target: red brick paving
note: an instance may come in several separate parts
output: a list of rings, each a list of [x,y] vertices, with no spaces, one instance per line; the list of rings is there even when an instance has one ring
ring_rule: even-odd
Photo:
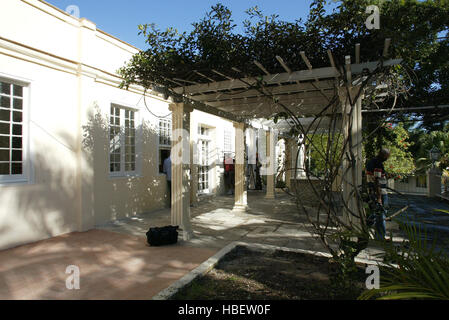
[[[146,245],[146,238],[126,235],[102,230],[92,230],[84,233],[71,233],[35,243],[0,251],[0,299],[118,299],[149,299],[196,267],[215,253],[213,250],[176,245],[161,247],[150,247]],[[77,265],[80,269],[80,290],[67,290],[66,285],[66,280],[69,275],[65,273],[67,265]]]

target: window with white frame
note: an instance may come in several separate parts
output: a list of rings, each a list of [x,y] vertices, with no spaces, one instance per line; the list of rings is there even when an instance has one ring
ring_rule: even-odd
[[[201,136],[209,136],[210,130],[211,129],[203,125],[199,125],[198,128],[198,135]]]
[[[111,103],[110,112],[109,139],[110,148],[109,157],[111,175],[135,174],[137,165],[136,164],[136,111],[117,105]]]
[[[211,139],[210,135],[211,129],[203,125],[198,125],[198,157],[199,161],[198,168],[198,193],[206,193],[210,192],[210,186],[209,182],[210,178],[210,143]]]
[[[160,119],[159,120],[159,145],[162,146],[167,147],[171,147],[171,130],[172,122],[170,118],[162,118]]]
[[[198,141],[199,147],[199,154],[198,177],[198,192],[205,193],[209,192],[209,172],[210,168],[209,163],[209,141],[201,139]]]
[[[229,129],[225,128],[224,131],[224,153],[231,153],[232,151],[232,131]]]
[[[11,182],[25,179],[26,175],[26,153],[24,129],[24,105],[25,95],[27,87],[4,80],[0,80],[0,182]]]
[[[163,164],[165,160],[170,156],[171,144],[172,121],[171,118],[159,118],[159,151],[158,149],[159,154],[158,156],[159,162],[159,173],[163,173]]]

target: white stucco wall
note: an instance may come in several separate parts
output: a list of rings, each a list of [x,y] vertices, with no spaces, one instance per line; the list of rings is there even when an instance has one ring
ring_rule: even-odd
[[[0,81],[19,81],[27,85],[29,93],[25,110],[28,118],[24,124],[28,131],[30,152],[27,156],[31,166],[27,181],[23,183],[0,184],[0,250],[74,231],[85,231],[105,222],[166,207],[166,177],[158,173],[158,118],[147,111],[142,99],[142,92],[137,87],[127,91],[118,88],[119,78],[113,74],[138,50],[96,29],[95,24],[87,20],[74,18],[39,0],[1,0],[0,5]],[[141,149],[138,155],[139,169],[135,177],[112,177],[109,173],[109,144],[108,131],[109,111],[111,102],[137,110],[137,126]],[[195,134],[199,123],[207,125],[214,129],[214,138],[211,158],[217,159],[223,148],[225,126],[234,132],[232,122],[195,110],[192,114]],[[169,114],[168,102],[155,95],[146,98],[148,106],[155,115]],[[218,164],[210,170],[214,191],[219,191],[220,169]]]

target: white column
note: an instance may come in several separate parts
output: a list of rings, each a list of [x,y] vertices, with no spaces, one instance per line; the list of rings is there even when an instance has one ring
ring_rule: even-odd
[[[193,234],[190,218],[190,135],[189,131],[190,127],[190,112],[193,111],[192,107],[183,103],[174,103],[169,106],[170,111],[172,111],[172,149],[171,153],[172,167],[172,183],[171,190],[172,194],[171,221],[172,225],[178,225],[182,229],[184,240],[189,240]]]
[[[246,186],[245,163],[245,146],[244,123],[234,123],[235,133],[235,202],[234,206],[233,211],[241,212],[245,212],[247,208],[247,195]]]
[[[266,154],[267,152],[267,173],[266,177],[267,179],[267,183],[266,198],[271,199],[275,199],[275,169],[276,171],[275,145],[276,143],[274,138],[274,134],[272,130],[268,130],[266,133],[267,141],[266,145],[267,147]]]
[[[198,205],[198,198],[197,194],[198,190],[198,161],[197,157],[198,153],[196,142],[196,128],[194,127],[195,123],[192,117],[190,117],[190,171],[191,175],[190,184],[190,205],[194,207]]]
[[[291,180],[294,175],[295,169],[292,165],[294,163],[293,158],[295,158],[295,155],[293,154],[293,150],[295,142],[296,141],[292,138],[288,138],[286,139],[285,152],[285,177],[286,187],[291,190],[292,185],[292,181]]]
[[[343,157],[342,172],[342,180],[343,201],[347,204],[350,211],[356,214],[360,214],[361,207],[359,208],[362,204],[357,202],[356,189],[362,184],[362,170],[363,166],[362,149],[362,100],[363,96],[361,94],[355,104],[351,113],[351,106],[345,89],[344,88],[340,95],[342,107],[342,121],[344,141],[348,140],[345,150],[345,156]],[[347,159],[346,154],[351,150],[354,156],[355,163],[353,164]],[[350,90],[353,99],[357,94],[359,87],[355,87]],[[347,211],[343,214],[350,222],[352,217]]]
[[[249,187],[249,189],[255,189],[255,183],[256,185],[255,177],[256,159],[257,158],[256,153],[257,155],[256,137],[255,132],[253,128],[249,128],[245,131],[246,135],[246,140],[248,148],[247,156],[248,166],[249,171],[248,174],[249,178],[250,176],[250,181],[247,182]]]

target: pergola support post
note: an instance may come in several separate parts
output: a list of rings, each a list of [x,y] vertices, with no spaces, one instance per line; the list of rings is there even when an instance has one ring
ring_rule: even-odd
[[[190,114],[193,110],[192,106],[182,103],[174,103],[169,105],[169,108],[172,113],[172,149],[171,153],[172,167],[172,181],[171,190],[172,194],[171,215],[171,225],[178,226],[182,229],[183,235],[183,239],[186,241],[192,238],[193,232],[190,217],[190,168],[191,164],[190,151]]]
[[[266,151],[267,157],[267,161],[266,174],[267,182],[266,199],[275,199],[275,171],[276,165],[275,160],[276,162],[275,155],[275,142],[274,133],[271,129],[266,132],[266,144],[267,149]]]
[[[247,209],[247,195],[246,186],[245,163],[245,133],[244,135],[245,123],[238,123],[234,122],[235,134],[235,202],[234,206],[233,211],[238,212],[245,212]]]
[[[191,177],[190,182],[190,205],[194,207],[198,206],[198,161],[197,157],[198,151],[196,148],[196,142],[195,144],[196,138],[195,133],[196,131],[194,127],[194,122],[192,117],[190,117],[190,129],[191,127],[190,134],[190,174]]]
[[[293,161],[293,158],[295,158],[295,156],[293,153],[294,146],[296,141],[292,138],[288,138],[284,141],[286,141],[286,145],[285,150],[286,153],[285,158],[285,180],[286,186],[290,191],[292,186],[292,182],[291,180],[294,175],[295,169],[292,165]]]
[[[351,212],[359,216],[361,208],[359,206],[356,191],[362,183],[362,171],[363,167],[362,148],[362,101],[363,97],[361,94],[354,103],[352,110],[349,97],[347,95],[347,91],[343,89],[340,95],[342,111],[343,141],[347,141],[342,166],[342,182],[343,200],[347,205],[343,212],[345,220],[349,223],[358,224],[353,218]],[[352,87],[349,91],[351,95],[351,99],[355,99],[360,87]],[[352,152],[353,159],[348,158]]]

